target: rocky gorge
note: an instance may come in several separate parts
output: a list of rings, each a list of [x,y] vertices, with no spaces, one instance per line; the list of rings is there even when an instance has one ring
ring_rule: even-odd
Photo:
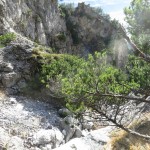
[[[33,57],[35,46],[35,42],[37,43],[55,48],[60,53],[71,53],[82,55],[85,53],[84,49],[89,46],[84,44],[86,39],[80,43],[75,43],[70,31],[68,31],[65,18],[61,16],[57,1],[49,0],[43,1],[37,0],[33,1],[23,0],[12,1],[4,0],[0,0],[0,34],[10,33],[11,32],[15,33],[15,40],[14,40],[6,46],[0,47],[0,64],[1,96],[0,105],[1,109],[0,114],[0,149],[15,150],[25,150],[29,149],[38,150],[38,149],[45,150],[57,149],[59,146],[64,144],[74,138],[78,139],[73,140],[71,144],[64,145],[66,149],[83,149],[84,145],[89,150],[92,146],[96,150],[102,149],[103,145],[108,141],[109,137],[103,131],[93,132],[93,122],[91,122],[89,117],[85,118],[84,123],[81,122],[73,117],[73,114],[66,109],[53,103],[53,97],[43,97],[42,92],[31,92],[30,94],[29,84],[34,77],[36,82],[36,76],[38,64],[37,60]],[[93,28],[96,28],[96,21],[97,16],[91,21],[86,17],[79,20],[78,16],[69,16],[68,20],[72,20],[73,24],[79,24],[80,26],[77,30],[83,30],[79,36],[83,36],[87,37],[89,35],[85,35],[90,26],[94,25]],[[82,10],[82,7],[87,7],[87,13],[91,14],[92,9],[88,6],[82,4],[76,12],[76,14]],[[100,28],[100,36],[103,38],[108,37],[108,34],[111,34],[110,28],[108,33],[103,33],[104,28]],[[89,44],[96,38],[95,31],[91,31],[93,37],[88,37],[89,40]],[[23,94],[26,88],[28,94]],[[79,146],[81,141],[82,136],[82,146]],[[63,35],[65,39],[59,38]],[[86,29],[84,24],[88,24]],[[109,128],[106,132],[107,134],[110,130]],[[107,28],[111,27],[108,23]],[[99,139],[99,134],[101,135]]]
[[[30,39],[35,42],[53,47],[55,48],[57,52],[62,53],[67,53],[80,55],[82,56],[89,52],[93,52],[97,50],[101,50],[108,45],[110,39],[114,39],[117,35],[117,29],[109,19],[108,15],[101,15],[88,5],[83,4],[85,3],[80,3],[74,12],[68,11],[61,7],[58,6],[58,2],[55,0],[48,0],[44,1],[36,0],[31,1],[27,0],[20,0],[12,1],[2,0],[0,3],[0,13],[1,11],[0,17],[1,27],[0,25],[1,34],[7,31],[13,31],[18,33]],[[63,14],[66,13],[66,15]]]
[[[61,103],[61,99],[53,97],[46,88],[40,85],[38,79],[41,66],[41,60],[44,57],[38,53],[44,53],[44,55],[55,54],[74,54],[78,56],[86,58],[89,53],[92,54],[96,51],[100,51],[105,48],[109,47],[112,43],[116,50],[114,57],[117,57],[117,65],[120,67],[125,62],[128,49],[127,41],[123,37],[119,37],[118,32],[120,32],[107,15],[100,15],[91,7],[82,3],[78,4],[78,7],[72,12],[67,11],[59,7],[57,0],[4,0],[0,0],[0,35],[4,35],[8,33],[13,33],[16,37],[5,45],[5,44],[0,43],[0,150],[49,150],[53,149],[58,150],[96,150],[111,149],[109,142],[112,138],[110,136],[115,127],[106,125],[113,125],[108,123],[104,126],[103,121],[101,122],[97,119],[92,120],[99,115],[88,110],[83,114],[82,121],[78,118]],[[128,122],[126,118],[130,115],[129,121],[131,121],[136,113],[143,110],[145,106],[143,103],[136,106],[131,103],[131,105],[127,107],[127,113],[124,122]],[[114,41],[119,38],[119,42]],[[130,110],[135,110],[131,114]],[[109,110],[110,114],[114,112]],[[112,56],[109,61],[113,60]],[[109,146],[105,147],[106,143]],[[64,12],[67,14],[64,16]]]

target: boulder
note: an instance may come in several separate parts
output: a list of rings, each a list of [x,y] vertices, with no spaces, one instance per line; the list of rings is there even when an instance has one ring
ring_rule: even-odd
[[[51,143],[53,140],[54,142],[55,137],[55,133],[54,130],[46,130],[42,129],[36,133],[33,138],[33,144],[36,145],[43,145]]]
[[[15,72],[10,72],[12,73],[7,73],[2,75],[2,82],[5,88],[6,87],[11,87],[16,84],[16,83],[20,78],[20,74],[19,74]]]
[[[82,135],[82,130],[78,127],[74,128],[76,129],[74,135],[74,137],[80,138]]]
[[[68,127],[68,129],[66,131],[65,142],[67,142],[72,138],[74,134],[76,129],[74,127],[70,128],[72,127]]]
[[[21,80],[17,83],[17,84],[20,89],[22,89],[28,86],[27,85],[27,84],[25,80],[23,79]]]
[[[93,122],[89,122],[87,121],[83,123],[82,126],[83,129],[91,130],[93,128],[94,124]]]
[[[62,142],[63,144],[63,139],[64,137],[62,133],[57,129],[46,130],[42,129],[39,131],[34,135],[32,141],[33,139],[33,144],[36,146],[40,146],[40,145],[44,147],[46,146],[44,145],[48,145],[55,148],[56,147],[58,147]]]
[[[80,137],[81,132],[79,130],[81,129],[78,127],[79,121],[72,116],[66,116],[65,118],[61,120],[60,124],[62,129],[63,129],[63,131],[65,138],[65,142],[68,142],[71,138],[76,137]]]
[[[61,108],[63,109],[59,109],[58,114],[61,116],[59,117],[63,117],[63,118],[67,116],[73,114],[66,108]]]
[[[90,115],[92,112],[88,111],[84,112],[88,114],[88,115],[83,115],[83,118],[82,123],[83,121],[82,125],[82,129],[85,130],[89,130],[93,129],[94,125],[94,123],[90,120],[94,120],[93,119]],[[92,115],[94,115],[93,113]]]
[[[112,131],[112,127],[108,127],[104,128],[90,132],[87,136],[79,138],[75,138],[71,140],[67,143],[58,148],[54,149],[55,150],[104,150],[104,145],[110,140],[109,135],[110,131]]]

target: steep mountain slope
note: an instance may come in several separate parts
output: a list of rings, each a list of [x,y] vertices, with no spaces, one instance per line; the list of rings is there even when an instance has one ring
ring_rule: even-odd
[[[84,56],[95,51],[99,51],[105,48],[110,44],[110,39],[116,39],[117,29],[107,15],[101,14],[93,8],[88,5],[83,4],[85,3],[80,3],[76,9],[71,13],[67,10],[63,11],[65,10],[60,6],[59,8],[57,0],[43,0],[45,1],[37,0],[14,0],[16,1],[10,0],[2,0],[0,3],[0,34],[7,32],[13,31],[18,33],[30,39],[35,42],[53,47],[59,53],[66,53],[75,54],[79,55]]]
[[[2,0],[0,3],[0,20],[1,24],[0,29],[1,33],[7,31],[15,31],[22,34],[22,35],[27,37],[34,41],[38,42],[42,44],[49,44],[51,41],[51,37],[58,33],[62,31],[66,31],[65,23],[63,19],[60,17],[58,8],[57,1],[53,0],[43,0],[45,1],[37,0],[31,0],[33,1],[27,0]]]

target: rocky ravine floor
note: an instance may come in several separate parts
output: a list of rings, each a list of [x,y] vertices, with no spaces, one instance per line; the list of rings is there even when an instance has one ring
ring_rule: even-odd
[[[73,149],[80,150],[98,150],[102,149],[104,144],[109,140],[108,133],[110,130],[110,128],[101,129],[96,131],[86,132],[86,135],[82,133],[82,137],[74,139],[65,144],[65,140],[63,133],[59,128],[61,119],[58,114],[58,110],[53,106],[47,103],[42,102],[38,99],[35,100],[21,96],[6,96],[2,91],[0,94],[0,150],[47,150],[56,149],[75,150]]]
[[[0,143],[1,149],[5,147],[9,149],[10,148],[11,150],[11,145],[10,147],[8,146],[13,137],[17,137],[21,139],[26,150],[27,149],[31,149],[39,146],[43,144],[36,143],[36,133],[42,129],[46,131],[51,130],[55,132],[61,132],[58,130],[59,120],[60,120],[58,116],[57,111],[54,107],[46,103],[35,100],[24,98],[26,97],[18,96],[8,97],[1,93],[0,102]],[[21,150],[21,148],[17,147],[16,148],[16,149]],[[63,136],[62,134],[62,138],[63,140]]]

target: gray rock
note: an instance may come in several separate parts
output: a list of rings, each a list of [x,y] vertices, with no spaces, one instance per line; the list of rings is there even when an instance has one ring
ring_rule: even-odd
[[[64,141],[64,137],[62,133],[57,129],[53,130],[55,131],[55,139],[54,144],[55,142],[55,147],[57,147],[63,143]]]
[[[80,128],[76,126],[67,126],[69,127],[65,129],[65,140],[67,143],[70,139],[78,137],[76,138],[80,138],[82,136],[82,132]]]
[[[16,88],[12,87],[14,88],[6,88],[6,94],[11,95],[17,94],[19,90],[20,89]]]
[[[42,150],[40,148],[36,147],[32,148],[29,150]]]
[[[72,114],[67,108],[61,108],[63,109],[59,109],[58,113],[60,116],[61,117],[65,117]]]
[[[61,120],[60,125],[63,130],[63,134],[65,135],[65,141],[68,142],[73,136],[75,132],[75,127],[74,129],[75,125],[75,120],[72,116],[69,116],[65,117],[65,118]]]
[[[87,136],[80,138],[75,138],[71,140],[67,143],[58,148],[54,149],[55,150],[104,150],[104,145],[110,140],[109,135],[110,131],[112,131],[112,127],[108,127],[104,128],[90,132]]]
[[[73,126],[73,128],[69,127],[68,128],[66,131],[65,143],[66,142],[68,142],[73,136],[76,130]]]
[[[24,150],[24,145],[23,140],[16,136],[15,136],[11,137],[11,138],[8,143],[7,146],[7,150]]]
[[[4,72],[12,72],[14,68],[11,63],[7,63],[7,64],[4,69]]]
[[[83,129],[91,130],[93,128],[94,124],[93,122],[89,122],[87,121],[82,124]]]
[[[66,116],[65,118],[61,120],[60,125],[63,130],[63,133],[65,137],[65,141],[68,142],[71,138],[80,137],[81,137],[82,133],[80,126],[79,121],[72,116]]]
[[[10,100],[11,105],[12,104],[16,104],[17,102],[15,98],[11,97]]]
[[[76,129],[75,132],[74,137],[80,138],[82,136],[82,132],[80,128],[78,127],[74,128]]]
[[[41,150],[47,150],[47,147],[40,147]]]
[[[5,88],[6,87],[11,87],[16,84],[16,83],[20,78],[20,74],[18,73],[13,72],[11,73],[7,73],[2,75],[2,82]]]
[[[33,138],[33,144],[38,146],[39,145],[43,145],[48,144],[54,140],[55,138],[55,134],[54,130],[46,130],[42,129],[36,133]]]
[[[78,122],[78,120],[74,118],[74,117],[70,115],[71,116],[67,116],[64,118],[62,124],[63,122],[63,128],[65,125],[64,124],[72,126],[72,125],[76,125]]]
[[[1,23],[0,28],[0,32],[4,32],[5,31],[9,32],[11,31],[15,31],[24,35],[25,35],[34,41],[36,40],[40,43],[43,44],[47,44],[47,41],[50,40],[49,36],[47,35],[54,35],[62,31],[66,30],[65,20],[61,18],[59,10],[57,6],[57,1],[43,0],[45,1],[36,1],[36,7],[34,2],[29,0],[24,1],[20,1],[8,0],[3,0],[3,1],[0,5],[1,7],[0,20],[4,20]],[[20,43],[20,37],[15,40]],[[38,18],[38,21],[35,20]],[[36,15],[37,17],[34,16]]]
[[[23,79],[17,83],[18,87],[21,89],[26,87],[27,85],[26,81]]]
[[[12,72],[13,71],[13,67],[11,63],[9,63],[1,62],[0,65],[0,71],[5,72]]]
[[[46,147],[40,147],[40,150],[52,150],[52,146],[49,144],[49,145],[44,146]]]
[[[84,116],[83,114],[83,118],[82,123],[83,121],[82,125],[82,129],[84,130],[88,129],[86,130],[90,130],[93,129],[94,123],[90,120],[93,120],[91,116],[89,115],[93,113],[91,112],[89,112],[88,109],[86,113],[89,114]]]
[[[63,144],[63,139],[64,137],[62,133],[57,129],[46,130],[42,129],[36,133],[33,137],[33,144],[37,146],[42,145],[40,146],[50,144],[52,148],[53,147],[58,147],[62,142]]]
[[[50,144],[46,145],[47,150],[51,150],[52,148]]]

